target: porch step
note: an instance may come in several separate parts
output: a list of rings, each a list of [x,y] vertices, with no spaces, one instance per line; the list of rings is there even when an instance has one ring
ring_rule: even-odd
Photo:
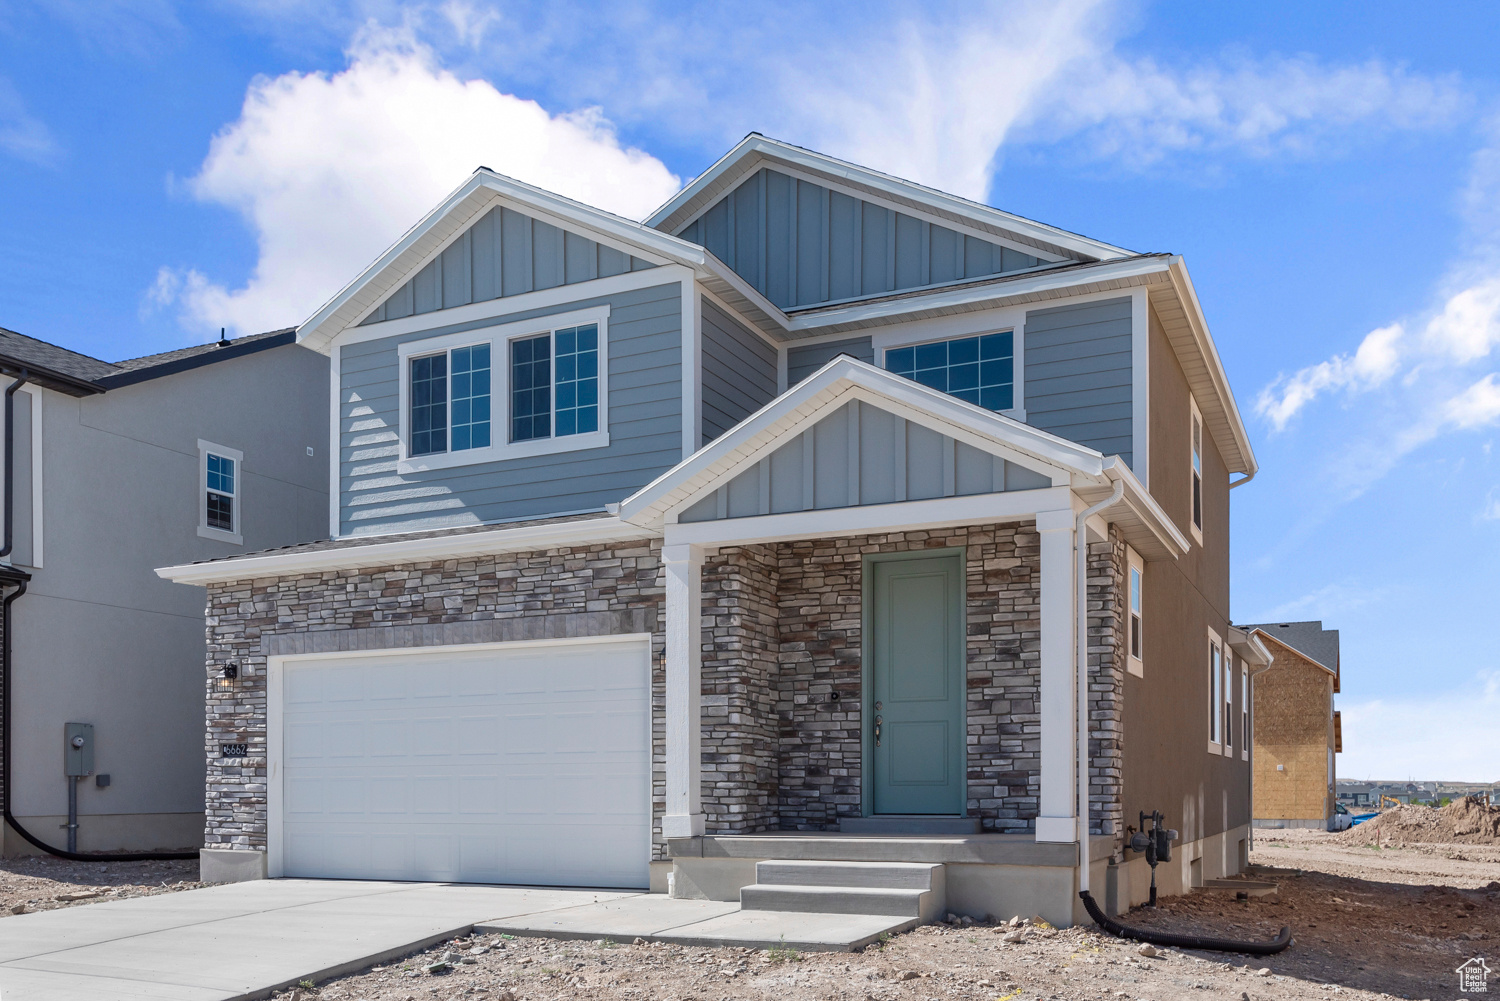
[[[839,828],[840,833],[851,834],[896,835],[906,834],[919,835],[958,835],[979,834],[983,831],[981,818],[935,816],[927,815],[882,815],[867,817],[841,819]]]
[[[784,860],[759,861],[756,866],[757,883],[740,889],[741,908],[747,910],[899,916],[928,921],[939,915],[946,903],[945,869],[942,864]]]

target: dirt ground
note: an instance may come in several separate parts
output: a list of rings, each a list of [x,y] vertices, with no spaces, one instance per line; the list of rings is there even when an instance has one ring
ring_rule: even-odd
[[[1232,892],[1204,891],[1164,901],[1154,914],[1140,907],[1123,919],[1134,925],[1241,938],[1270,938],[1285,923],[1294,927],[1294,945],[1278,956],[1264,958],[1169,949],[1144,957],[1139,944],[1108,938],[1091,929],[934,925],[917,929],[857,954],[804,954],[775,950],[704,949],[657,945],[479,936],[461,938],[399,961],[284,995],[332,1001],[374,1001],[599,999],[613,1001],[720,1001],[763,998],[784,1001],[916,1001],[953,998],[980,1001],[1157,1001],[1206,997],[1258,1001],[1313,997],[1443,999],[1460,997],[1454,968],[1472,956],[1500,956],[1500,847],[1415,845],[1390,850],[1343,844],[1318,831],[1259,832],[1252,858],[1280,888],[1275,896],[1239,901]]]
[[[198,864],[196,860],[155,862],[72,861],[46,856],[0,859],[0,917],[16,914],[196,888],[206,884],[198,883]]]

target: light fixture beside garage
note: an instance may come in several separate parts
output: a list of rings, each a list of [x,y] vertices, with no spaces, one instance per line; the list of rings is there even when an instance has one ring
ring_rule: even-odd
[[[233,662],[229,662],[224,665],[221,672],[223,678],[226,682],[236,680],[239,675],[239,669],[237,663]]]

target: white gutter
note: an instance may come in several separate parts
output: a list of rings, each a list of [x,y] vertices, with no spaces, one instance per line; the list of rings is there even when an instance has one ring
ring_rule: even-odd
[[[1125,491],[1125,479],[1116,479],[1110,497],[1085,509],[1078,514],[1075,535],[1076,571],[1076,642],[1077,768],[1077,781],[1079,828],[1079,892],[1089,891],[1090,844],[1089,839],[1088,672],[1087,649],[1088,622],[1087,615],[1087,520],[1120,501]]]

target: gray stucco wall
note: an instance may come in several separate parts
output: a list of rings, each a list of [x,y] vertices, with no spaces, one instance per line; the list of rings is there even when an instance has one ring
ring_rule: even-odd
[[[705,298],[702,303],[702,444],[708,443],[772,400],[777,394],[777,376],[778,352],[767,341]]]
[[[682,458],[681,387],[681,290],[678,281],[663,285],[575,301],[553,307],[346,345],[341,350],[340,442],[341,536],[463,526],[600,508],[623,499]],[[399,443],[398,346],[404,342],[608,304],[608,425],[611,444],[602,448],[503,460],[407,474],[397,472]],[[497,435],[503,427],[504,410],[497,405],[493,411]]]
[[[866,336],[808,345],[790,347],[787,353],[788,387],[793,386],[816,371],[829,361],[841,354],[845,354],[867,363],[874,364],[874,352],[871,338]]]
[[[774,170],[762,168],[677,234],[704,246],[782,309],[1022,270],[1041,263],[1036,257],[889,209]]]
[[[514,211],[497,207],[484,214],[430,263],[389,296],[361,325],[409,316],[653,267],[651,263]]]
[[[328,359],[302,347],[284,346],[80,399],[39,389],[44,495],[41,567],[35,567],[28,517],[16,523],[26,538],[16,560],[34,576],[27,593],[13,604],[13,695],[14,811],[36,834],[61,846],[66,839],[50,820],[66,813],[62,734],[66,721],[95,724],[97,771],[113,778],[108,789],[87,781],[80,785],[81,845],[86,848],[184,846],[200,838],[204,793],[204,591],[157,578],[155,568],[324,538],[328,528],[327,469]],[[240,492],[243,546],[199,537],[199,438],[243,451]],[[18,462],[18,515],[28,504],[32,461]],[[18,416],[18,429],[29,445],[29,430]]]
[[[1120,455],[1128,465],[1132,460],[1132,299],[1122,298],[1030,311],[1026,314],[1024,349],[1024,405],[1028,424],[1111,455]]]

